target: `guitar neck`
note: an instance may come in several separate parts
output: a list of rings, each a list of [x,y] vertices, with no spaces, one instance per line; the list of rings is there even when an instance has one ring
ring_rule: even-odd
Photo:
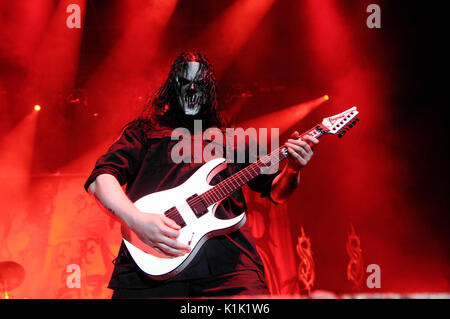
[[[209,206],[222,200],[258,176],[264,173],[267,173],[270,167],[278,164],[289,156],[287,149],[284,145],[262,157],[257,161],[249,165],[243,169],[222,181],[209,190],[199,196],[207,206]],[[302,134],[299,138],[303,138],[304,136],[309,135],[318,138],[326,134],[326,129],[320,124]]]

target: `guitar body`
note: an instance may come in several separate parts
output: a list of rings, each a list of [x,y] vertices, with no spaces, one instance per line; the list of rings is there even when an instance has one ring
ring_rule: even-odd
[[[178,187],[144,196],[133,204],[144,213],[150,213],[163,214],[171,208],[175,207],[183,219],[186,225],[180,229],[180,236],[176,239],[180,242],[191,246],[191,252],[179,257],[166,257],[142,242],[132,230],[123,225],[122,230],[123,240],[130,254],[140,269],[153,279],[164,280],[176,275],[184,269],[196,255],[201,247],[209,238],[231,232],[240,228],[246,221],[245,213],[233,218],[225,220],[216,218],[214,213],[220,201],[206,208],[208,212],[198,218],[186,201],[192,195],[203,193],[214,187],[208,184],[212,178],[226,166],[225,158],[216,158],[204,164],[185,182]]]
[[[122,227],[123,240],[137,266],[150,277],[157,280],[165,280],[181,272],[193,259],[207,239],[234,231],[240,228],[246,221],[245,213],[230,219],[224,220],[216,218],[214,214],[217,207],[222,200],[260,174],[264,168],[280,162],[288,157],[289,153],[284,145],[261,159],[213,186],[209,184],[212,178],[227,165],[224,158],[216,158],[204,164],[183,184],[175,188],[147,195],[141,198],[134,203],[137,208],[144,213],[154,213],[164,215],[172,219],[181,226],[180,234],[177,240],[191,247],[191,252],[179,257],[166,257],[143,243],[133,231],[125,226]],[[304,133],[301,137],[308,135],[318,138],[326,134],[332,134],[342,137],[359,121],[357,117],[358,113],[356,106],[334,116],[323,119],[322,123]]]

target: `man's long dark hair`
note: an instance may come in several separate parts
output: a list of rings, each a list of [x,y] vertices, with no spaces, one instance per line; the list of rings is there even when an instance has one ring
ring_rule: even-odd
[[[198,51],[187,51],[180,54],[175,60],[172,66],[166,81],[147,102],[136,124],[143,126],[146,130],[158,127],[166,127],[170,128],[185,127],[192,130],[194,119],[201,119],[203,129],[211,127],[217,127],[223,129],[226,124],[224,119],[218,107],[216,87],[216,82],[213,69],[206,56],[202,53]],[[199,70],[203,75],[203,82],[204,92],[206,96],[204,103],[201,107],[199,114],[192,116],[186,115],[178,102],[179,86],[176,80],[177,73],[185,67],[188,62],[199,62],[200,66]]]

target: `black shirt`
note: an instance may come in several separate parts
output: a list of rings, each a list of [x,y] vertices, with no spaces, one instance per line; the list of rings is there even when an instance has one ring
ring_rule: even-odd
[[[126,184],[126,193],[132,202],[148,194],[173,188],[181,184],[189,178],[204,163],[173,163],[171,155],[171,149],[178,141],[171,138],[172,130],[168,129],[151,130],[147,132],[133,125],[129,125],[124,130],[121,135],[106,152],[98,159],[92,172],[88,178],[84,186],[86,190],[99,174],[112,174],[122,186]],[[168,281],[196,279],[220,275],[246,269],[255,270],[264,278],[264,271],[263,264],[257,251],[247,222],[239,230],[232,233],[211,238],[204,244],[190,264],[179,274]],[[158,282],[150,279],[135,265],[122,241],[118,256],[115,260],[115,268],[108,287],[113,289],[120,288],[148,288]],[[222,201],[216,211],[216,216],[220,218],[230,218],[238,215],[246,210],[246,203],[242,191],[238,190]],[[271,175],[260,175],[247,184],[254,191],[261,193],[261,197],[270,197],[270,192],[272,181],[279,172]],[[249,162],[241,164],[237,163],[228,163],[227,168],[210,181],[213,185],[245,167]],[[191,135],[192,140],[201,138],[203,146],[211,141],[204,141],[201,136]]]

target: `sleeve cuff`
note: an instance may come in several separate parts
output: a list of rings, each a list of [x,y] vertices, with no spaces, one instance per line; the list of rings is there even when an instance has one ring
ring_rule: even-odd
[[[102,167],[94,170],[88,178],[84,185],[84,188],[86,192],[90,191],[88,189],[90,185],[99,175],[104,174],[108,174],[113,176],[117,179],[121,186],[125,184],[124,179],[120,174],[118,171],[111,167]]]
[[[281,204],[280,203],[274,200],[271,195],[271,191],[270,190],[267,196],[266,196],[273,204],[277,205]],[[263,197],[262,195],[261,197]]]
[[[268,185],[266,187],[266,191],[263,192],[260,197],[263,198],[267,198],[273,203],[276,205],[279,205],[280,203],[274,200],[271,195],[272,184],[274,179],[281,173],[281,170],[278,170],[278,171],[271,175],[268,181]]]

